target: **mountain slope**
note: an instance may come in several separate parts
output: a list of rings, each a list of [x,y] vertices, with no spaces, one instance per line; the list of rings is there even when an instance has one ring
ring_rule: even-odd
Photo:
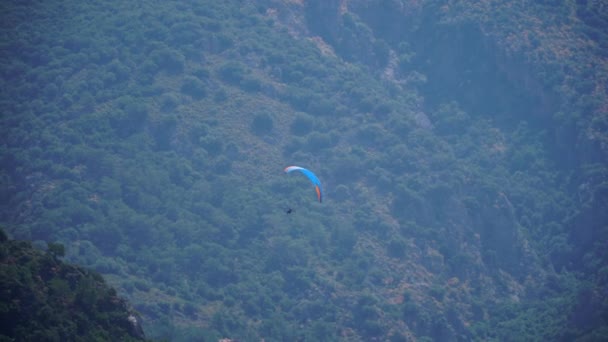
[[[12,240],[8,240],[3,231],[1,246],[0,288],[2,307],[0,315],[2,323],[0,333],[4,339],[25,341],[34,340],[66,340],[81,341],[104,340],[139,341],[146,340],[135,315],[127,306],[127,303],[116,295],[115,290],[108,287],[99,274],[66,264],[56,259],[63,254],[63,246],[58,244],[49,244],[48,251],[44,253],[33,248],[31,243]]]
[[[7,2],[2,10],[1,145],[1,221],[16,238],[62,241],[67,247],[67,259],[96,269],[123,292],[146,318],[148,336],[177,340],[230,338],[277,340],[412,340],[426,337],[439,340],[506,339],[516,334],[529,339],[567,339],[604,333],[606,305],[597,299],[606,287],[604,243],[606,236],[604,105],[603,33],[590,24],[602,19],[589,14],[593,4],[542,5],[531,2],[479,1],[464,6],[447,1],[260,1],[119,3],[111,1],[80,4]],[[326,191],[323,204],[315,203],[313,191],[305,179],[283,175],[282,168],[291,164],[307,166],[319,175]]]

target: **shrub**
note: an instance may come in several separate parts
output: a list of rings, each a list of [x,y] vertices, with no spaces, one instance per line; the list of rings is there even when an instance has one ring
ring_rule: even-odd
[[[298,114],[295,118],[290,127],[291,133],[298,136],[302,136],[308,134],[312,130],[314,121],[313,122],[313,118],[306,114]]]
[[[185,62],[185,57],[180,53],[167,47],[163,47],[159,49],[154,51],[149,55],[154,64],[170,73],[175,74],[179,74],[184,70]]]
[[[392,240],[391,240],[388,245],[387,250],[389,256],[395,258],[401,258],[405,255],[406,245],[405,241],[403,239],[397,238]]]
[[[54,258],[63,257],[65,254],[65,246],[59,243],[48,243],[48,248],[47,250],[50,255]]]
[[[430,295],[436,299],[440,301],[442,301],[445,295],[446,291],[442,286],[436,285],[432,285],[430,289]]]
[[[257,92],[261,90],[262,88],[262,83],[259,79],[252,77],[245,77],[240,83],[241,88],[246,91],[251,92]]]
[[[316,152],[328,147],[332,146],[332,140],[331,135],[317,132],[312,132],[307,138],[305,146],[311,152]]]
[[[197,78],[192,76],[185,77],[181,87],[181,92],[192,97],[196,99],[200,99],[206,96],[206,91],[204,83]]]
[[[227,93],[224,89],[220,88],[220,89],[216,91],[213,98],[214,102],[219,103],[225,102],[228,98],[228,94]]]
[[[254,118],[251,125],[251,128],[254,134],[258,135],[262,135],[270,133],[273,129],[274,124],[273,119],[268,113],[258,113]]]
[[[219,74],[220,78],[229,83],[233,84],[237,84],[244,78],[245,72],[245,67],[241,63],[235,62],[229,62],[222,65],[219,69]]]
[[[140,280],[135,280],[133,284],[137,290],[144,292],[148,292],[150,290],[150,286],[144,281]]]
[[[333,197],[332,195],[332,197],[339,201],[344,201],[351,197],[350,192],[348,187],[342,184],[341,184],[336,187]]]
[[[164,94],[161,98],[160,109],[165,112],[167,112],[175,109],[179,104],[179,99],[175,94],[167,93],[169,94]]]

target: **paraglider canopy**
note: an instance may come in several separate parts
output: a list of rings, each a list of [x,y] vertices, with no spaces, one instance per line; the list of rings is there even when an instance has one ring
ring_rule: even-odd
[[[313,184],[315,188],[316,194],[319,202],[322,202],[322,197],[323,197],[321,185],[320,181],[316,175],[311,171],[305,168],[297,166],[289,166],[284,169],[285,173],[290,173],[294,171],[298,171],[305,175]]]

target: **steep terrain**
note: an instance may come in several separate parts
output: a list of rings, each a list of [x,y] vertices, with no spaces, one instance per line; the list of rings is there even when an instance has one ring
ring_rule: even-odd
[[[138,315],[128,307],[126,302],[118,297],[115,290],[107,286],[99,274],[66,264],[57,259],[65,252],[61,244],[50,244],[46,253],[36,249],[28,242],[8,240],[4,232],[0,230],[0,297],[2,305],[0,312],[0,338],[9,341],[58,341],[62,340],[79,341],[105,340],[136,341],[144,341],[145,337],[138,320]]]
[[[1,9],[1,126],[0,220],[16,238],[63,241],[67,259],[97,269],[129,298],[146,319],[148,336],[178,340],[233,338],[248,340],[510,340],[550,340],[606,337],[606,244],[608,240],[606,118],[606,33],[601,29],[607,15],[596,2],[476,1],[274,0],[234,1],[124,3],[115,1],[80,4],[5,2]],[[290,163],[315,169],[325,188],[324,204],[317,204],[306,180],[283,175],[282,168]]]

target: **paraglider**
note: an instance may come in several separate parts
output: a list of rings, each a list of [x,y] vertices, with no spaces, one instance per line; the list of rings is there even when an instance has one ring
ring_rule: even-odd
[[[320,181],[316,175],[311,171],[305,168],[297,166],[289,166],[284,169],[285,173],[290,173],[293,171],[298,171],[305,175],[313,184],[315,188],[316,194],[319,202],[322,202],[322,197],[323,197],[321,185]]]

